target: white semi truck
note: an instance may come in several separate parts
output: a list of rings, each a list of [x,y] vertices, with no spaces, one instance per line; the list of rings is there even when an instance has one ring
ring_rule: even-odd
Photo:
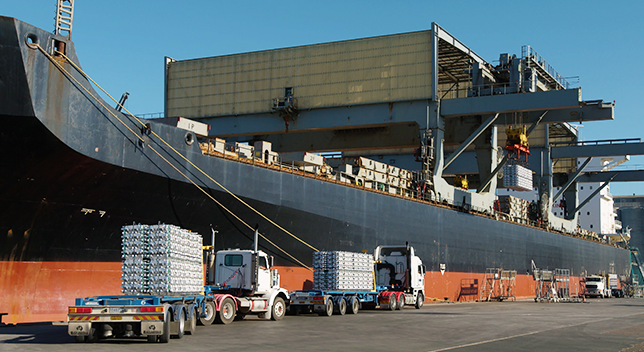
[[[607,277],[602,275],[593,275],[585,277],[585,285],[586,289],[584,293],[585,297],[595,297],[606,298],[611,297],[611,288],[609,287]]]
[[[346,312],[356,315],[359,309],[372,309],[378,307],[391,310],[401,309],[406,305],[410,305],[420,309],[424,303],[425,277],[426,268],[419,257],[415,255],[414,247],[408,245],[400,245],[396,246],[379,246],[374,250],[373,276],[373,286],[371,290],[360,289],[316,290],[294,291],[290,292],[290,299],[289,314],[297,314],[303,312],[316,312],[320,315],[329,316],[335,313],[343,316]]]
[[[77,342],[95,342],[102,338],[119,337],[147,337],[149,342],[169,342],[170,336],[181,338],[185,333],[194,334],[198,322],[204,325],[214,322],[228,324],[249,314],[254,314],[266,319],[281,320],[286,312],[289,299],[288,291],[280,287],[280,278],[277,270],[272,269],[273,258],[257,248],[257,237],[253,250],[232,249],[219,251],[214,256],[214,250],[210,246],[206,259],[210,266],[210,284],[203,286],[203,293],[189,294],[153,295],[149,294],[102,296],[75,299],[75,306],[70,306],[68,312],[68,334],[75,337]]]

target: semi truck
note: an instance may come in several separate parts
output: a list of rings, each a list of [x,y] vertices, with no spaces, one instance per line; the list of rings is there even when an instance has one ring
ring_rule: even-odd
[[[291,291],[290,296],[289,314],[309,313],[313,312],[323,316],[329,316],[333,314],[343,315],[348,312],[350,314],[357,314],[359,309],[372,309],[378,307],[383,309],[396,310],[402,309],[406,305],[410,305],[420,309],[424,302],[424,277],[426,269],[420,258],[416,255],[413,247],[407,244],[403,246],[378,246],[374,251],[374,260],[372,274],[373,287],[369,290],[352,289],[332,290],[313,290]]]
[[[147,294],[101,296],[77,298],[74,305],[68,308],[68,334],[75,337],[76,342],[95,342],[102,338],[119,337],[147,337],[148,341],[167,343],[172,335],[180,339],[186,334],[195,334],[197,322],[203,325],[214,323],[229,324],[235,319],[240,320],[250,313],[266,319],[281,320],[286,312],[289,301],[288,291],[280,286],[280,277],[276,269],[272,269],[273,258],[257,248],[257,230],[253,250],[230,249],[218,251],[215,255],[212,245],[207,247],[206,261],[209,267],[208,281],[199,294],[145,295]]]
[[[607,276],[601,275],[591,275],[586,277],[585,278],[585,287],[586,289],[584,293],[585,297],[595,297],[606,298],[611,297],[611,290],[609,286]]]

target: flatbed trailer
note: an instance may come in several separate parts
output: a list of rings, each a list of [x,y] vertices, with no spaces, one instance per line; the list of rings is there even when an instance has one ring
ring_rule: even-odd
[[[77,342],[96,342],[101,338],[118,336],[123,337],[146,337],[151,342],[169,342],[170,336],[183,337],[185,333],[195,334],[197,322],[202,314],[206,313],[205,306],[207,299],[202,295],[161,296],[149,295],[117,295],[115,296],[99,296],[84,298],[76,298],[74,306],[70,306],[68,312],[68,334],[74,336]]]
[[[392,290],[388,287],[379,286],[374,290],[327,290],[293,291],[289,292],[290,299],[289,314],[310,313],[310,312],[317,313],[322,316],[330,316],[333,314],[343,315],[347,313],[352,314],[357,314],[360,309],[373,309],[377,307],[390,310],[398,310],[403,308],[405,304],[405,292]],[[417,309],[421,307],[422,303],[417,305]]]

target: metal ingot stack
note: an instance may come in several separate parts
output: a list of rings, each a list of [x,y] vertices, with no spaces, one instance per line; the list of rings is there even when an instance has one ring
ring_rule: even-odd
[[[136,224],[122,227],[122,256],[123,260],[121,273],[122,279],[122,292],[128,294],[149,293],[149,259],[145,254],[149,245],[147,233],[149,228],[148,225]]]
[[[313,288],[317,290],[369,290],[373,288],[373,255],[364,253],[358,253],[338,251],[333,251],[329,252],[315,252],[313,256],[314,279]]]
[[[529,214],[530,202],[526,200],[519,198],[507,195],[503,196],[499,196],[498,199],[499,199],[500,211],[509,215],[516,218],[527,219]]]
[[[505,165],[504,168],[503,183],[503,187],[513,189],[519,191],[531,191],[533,186],[532,177],[532,171],[529,169],[517,164],[511,165]]]
[[[172,225],[159,224],[150,226],[146,225],[130,225],[122,228],[123,257],[122,270],[122,292],[130,294],[156,294],[197,293],[203,291],[202,243],[202,239],[199,235]]]

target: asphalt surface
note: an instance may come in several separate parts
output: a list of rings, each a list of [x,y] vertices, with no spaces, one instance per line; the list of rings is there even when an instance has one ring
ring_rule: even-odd
[[[428,304],[418,311],[410,306],[401,311],[361,311],[356,315],[324,317],[310,314],[286,317],[279,322],[260,320],[252,317],[226,325],[199,326],[195,335],[171,340],[169,344],[149,343],[143,339],[108,339],[95,344],[77,343],[68,335],[66,326],[47,324],[20,325],[0,327],[0,351],[94,351],[233,351],[486,351],[622,351],[627,352],[644,351],[644,299],[638,298],[589,300],[585,303],[536,303],[532,301],[435,304]]]

